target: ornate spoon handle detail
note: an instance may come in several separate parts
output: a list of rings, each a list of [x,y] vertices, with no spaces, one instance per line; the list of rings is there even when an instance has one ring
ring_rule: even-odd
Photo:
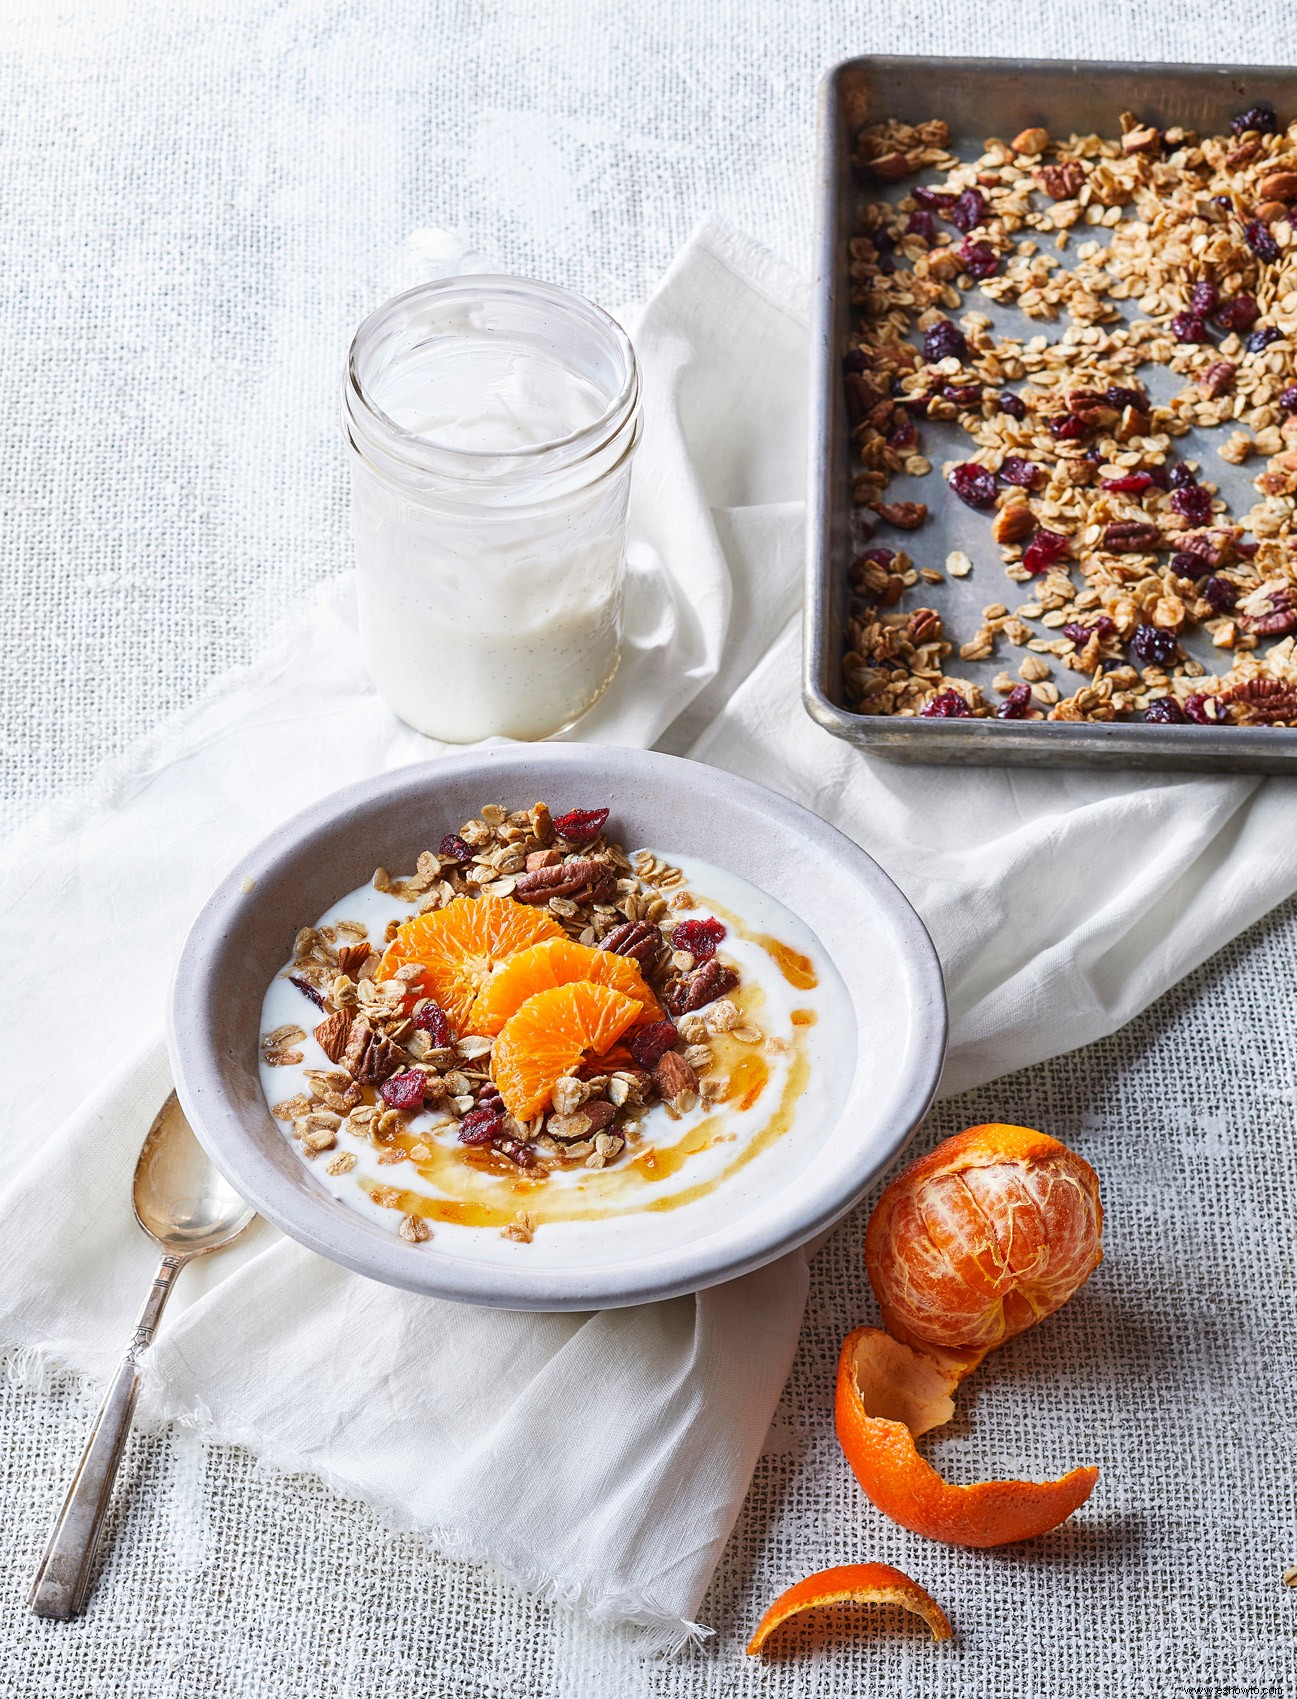
[[[139,1384],[138,1359],[150,1343],[177,1274],[188,1258],[165,1255],[131,1339],[111,1379],[63,1505],[34,1578],[28,1603],[37,1616],[67,1621],[81,1611],[88,1589],[94,1556],[131,1423]]]

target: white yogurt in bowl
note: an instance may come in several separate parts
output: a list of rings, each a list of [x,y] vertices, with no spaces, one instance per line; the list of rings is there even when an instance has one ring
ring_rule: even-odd
[[[847,1097],[856,1063],[856,1039],[848,989],[818,937],[787,907],[739,876],[700,860],[655,849],[657,856],[683,871],[692,900],[687,919],[718,918],[728,932],[718,954],[741,975],[732,999],[743,1015],[739,1038],[726,1031],[712,1038],[713,1066],[703,1077],[725,1094],[678,1117],[660,1103],[645,1110],[635,1142],[606,1168],[521,1169],[505,1157],[458,1143],[458,1119],[443,1107],[422,1110],[410,1120],[396,1147],[380,1147],[346,1119],[329,1149],[301,1158],[334,1197],[396,1234],[399,1220],[412,1216],[427,1223],[437,1250],[479,1262],[553,1268],[635,1261],[707,1235],[728,1215],[760,1205],[790,1185],[836,1123]],[[310,1094],[312,1073],[334,1067],[311,1033],[320,1016],[292,979],[288,963],[266,991],[261,1020],[263,1034],[296,1026],[305,1036],[291,1045],[302,1061],[283,1066],[261,1062],[261,1085],[272,1111]],[[317,928],[344,925],[347,938],[361,928],[379,951],[389,922],[409,920],[412,904],[368,885],[351,892],[318,918]],[[521,1216],[531,1224],[529,1242],[509,1236]],[[291,1140],[294,1119],[284,1115],[280,1123]]]

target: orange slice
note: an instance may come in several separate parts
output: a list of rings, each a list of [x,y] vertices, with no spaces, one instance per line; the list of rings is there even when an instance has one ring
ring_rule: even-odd
[[[588,1051],[597,1054],[607,1051],[640,1014],[641,1004],[612,987],[581,981],[537,992],[506,1022],[493,1048],[492,1073],[508,1111],[522,1121],[528,1120],[549,1104],[556,1081],[578,1066]]]
[[[457,1034],[465,1033],[472,1005],[493,968],[517,952],[539,941],[565,937],[561,926],[547,912],[504,898],[485,895],[477,898],[456,898],[443,908],[418,915],[402,925],[385,951],[377,972],[378,980],[393,978],[398,968],[414,963],[423,969],[420,979],[410,982],[411,995],[432,997],[446,1011]]]
[[[517,952],[494,970],[479,993],[469,1016],[468,1031],[495,1036],[528,998],[541,991],[580,980],[609,986],[634,999],[641,1007],[641,1019],[656,1021],[662,1019],[662,1010],[635,960],[606,950],[593,949],[565,938],[549,939]]]
[[[919,1352],[875,1328],[853,1330],[844,1342],[839,1363],[836,1399],[836,1422],[839,1441],[864,1492],[877,1507],[899,1524],[928,1538],[962,1546],[992,1547],[1034,1537],[1060,1524],[1089,1497],[1099,1476],[1096,1467],[1077,1468],[1059,1479],[1042,1483],[1008,1480],[957,1486],[949,1484],[917,1453],[914,1438],[949,1421],[954,1409],[951,1393],[979,1357]]]
[[[842,1602],[899,1606],[923,1618],[936,1641],[952,1639],[953,1631],[947,1616],[929,1594],[902,1571],[884,1563],[866,1563],[833,1567],[808,1576],[781,1594],[762,1617],[746,1649],[750,1656],[758,1654],[772,1632],[795,1615],[811,1609]]]

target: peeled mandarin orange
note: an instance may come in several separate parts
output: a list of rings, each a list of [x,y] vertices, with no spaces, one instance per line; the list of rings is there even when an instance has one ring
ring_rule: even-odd
[[[1102,1211],[1095,1172],[1081,1157],[1047,1134],[1021,1127],[992,1124],[972,1127],[942,1142],[887,1185],[871,1217],[866,1236],[866,1267],[888,1331],[900,1341],[976,1353],[994,1348],[1055,1311],[1073,1295],[1101,1260]]]
[[[493,971],[475,1000],[467,1027],[473,1033],[495,1036],[531,995],[560,985],[583,981],[611,986],[637,1001],[642,1011],[638,1019],[661,1020],[662,1010],[635,960],[607,950],[597,950],[563,937],[546,940],[515,953]]]
[[[506,1022],[494,1044],[491,1069],[507,1110],[520,1120],[528,1120],[549,1105],[555,1083],[580,1064],[586,1053],[603,1054],[638,1017],[642,1005],[614,988],[581,980],[534,993]]]
[[[1077,1468],[1059,1479],[1042,1483],[1008,1479],[963,1486],[950,1485],[916,1452],[915,1437],[948,1421],[955,1410],[951,1396],[969,1365],[938,1359],[901,1343],[876,1328],[860,1328],[846,1338],[840,1355],[836,1399],[836,1425],[841,1446],[864,1492],[881,1511],[906,1528],[931,1539],[968,1547],[993,1547],[1033,1537],[1060,1524],[1090,1496],[1099,1475],[1095,1467]]]
[[[920,1616],[927,1624],[935,1641],[950,1640],[954,1632],[942,1609],[923,1588],[901,1571],[881,1562],[836,1566],[808,1576],[781,1594],[764,1614],[747,1647],[748,1655],[757,1655],[772,1632],[795,1615],[810,1609],[845,1602],[899,1606]]]
[[[417,963],[423,971],[418,979],[410,982],[411,995],[432,997],[447,1012],[457,1034],[464,1034],[474,1001],[493,968],[513,954],[543,940],[565,937],[561,926],[547,912],[504,898],[485,895],[475,898],[456,898],[443,908],[417,915],[401,926],[387,948],[377,971],[378,980],[393,978],[398,968]]]

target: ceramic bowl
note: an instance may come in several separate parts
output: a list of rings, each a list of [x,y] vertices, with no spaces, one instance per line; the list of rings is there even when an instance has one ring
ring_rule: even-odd
[[[588,1310],[663,1299],[737,1277],[816,1237],[850,1209],[907,1142],[935,1093],[945,1049],[946,1011],[940,966],[926,931],[906,899],[867,853],[814,815],[755,783],[679,758],[629,749],[550,744],[488,748],[396,770],[340,790],[281,826],[231,871],[197,917],[181,953],[170,1004],[169,1041],[176,1088],[196,1133],[224,1175],[259,1212],[308,1248],[367,1277],[441,1298],[515,1309]],[[415,1246],[330,1195],[265,1105],[258,1073],[261,1006],[266,987],[289,956],[294,934],[382,866],[410,869],[419,852],[492,799],[521,807],[539,798],[607,802],[618,842],[707,859],[761,886],[801,917],[832,956],[852,1001],[858,1040],[854,1077],[837,1125],[816,1143],[795,1181],[760,1201],[738,1193],[690,1243],[589,1266],[533,1268],[515,1254],[496,1264],[455,1256],[432,1241]]]

